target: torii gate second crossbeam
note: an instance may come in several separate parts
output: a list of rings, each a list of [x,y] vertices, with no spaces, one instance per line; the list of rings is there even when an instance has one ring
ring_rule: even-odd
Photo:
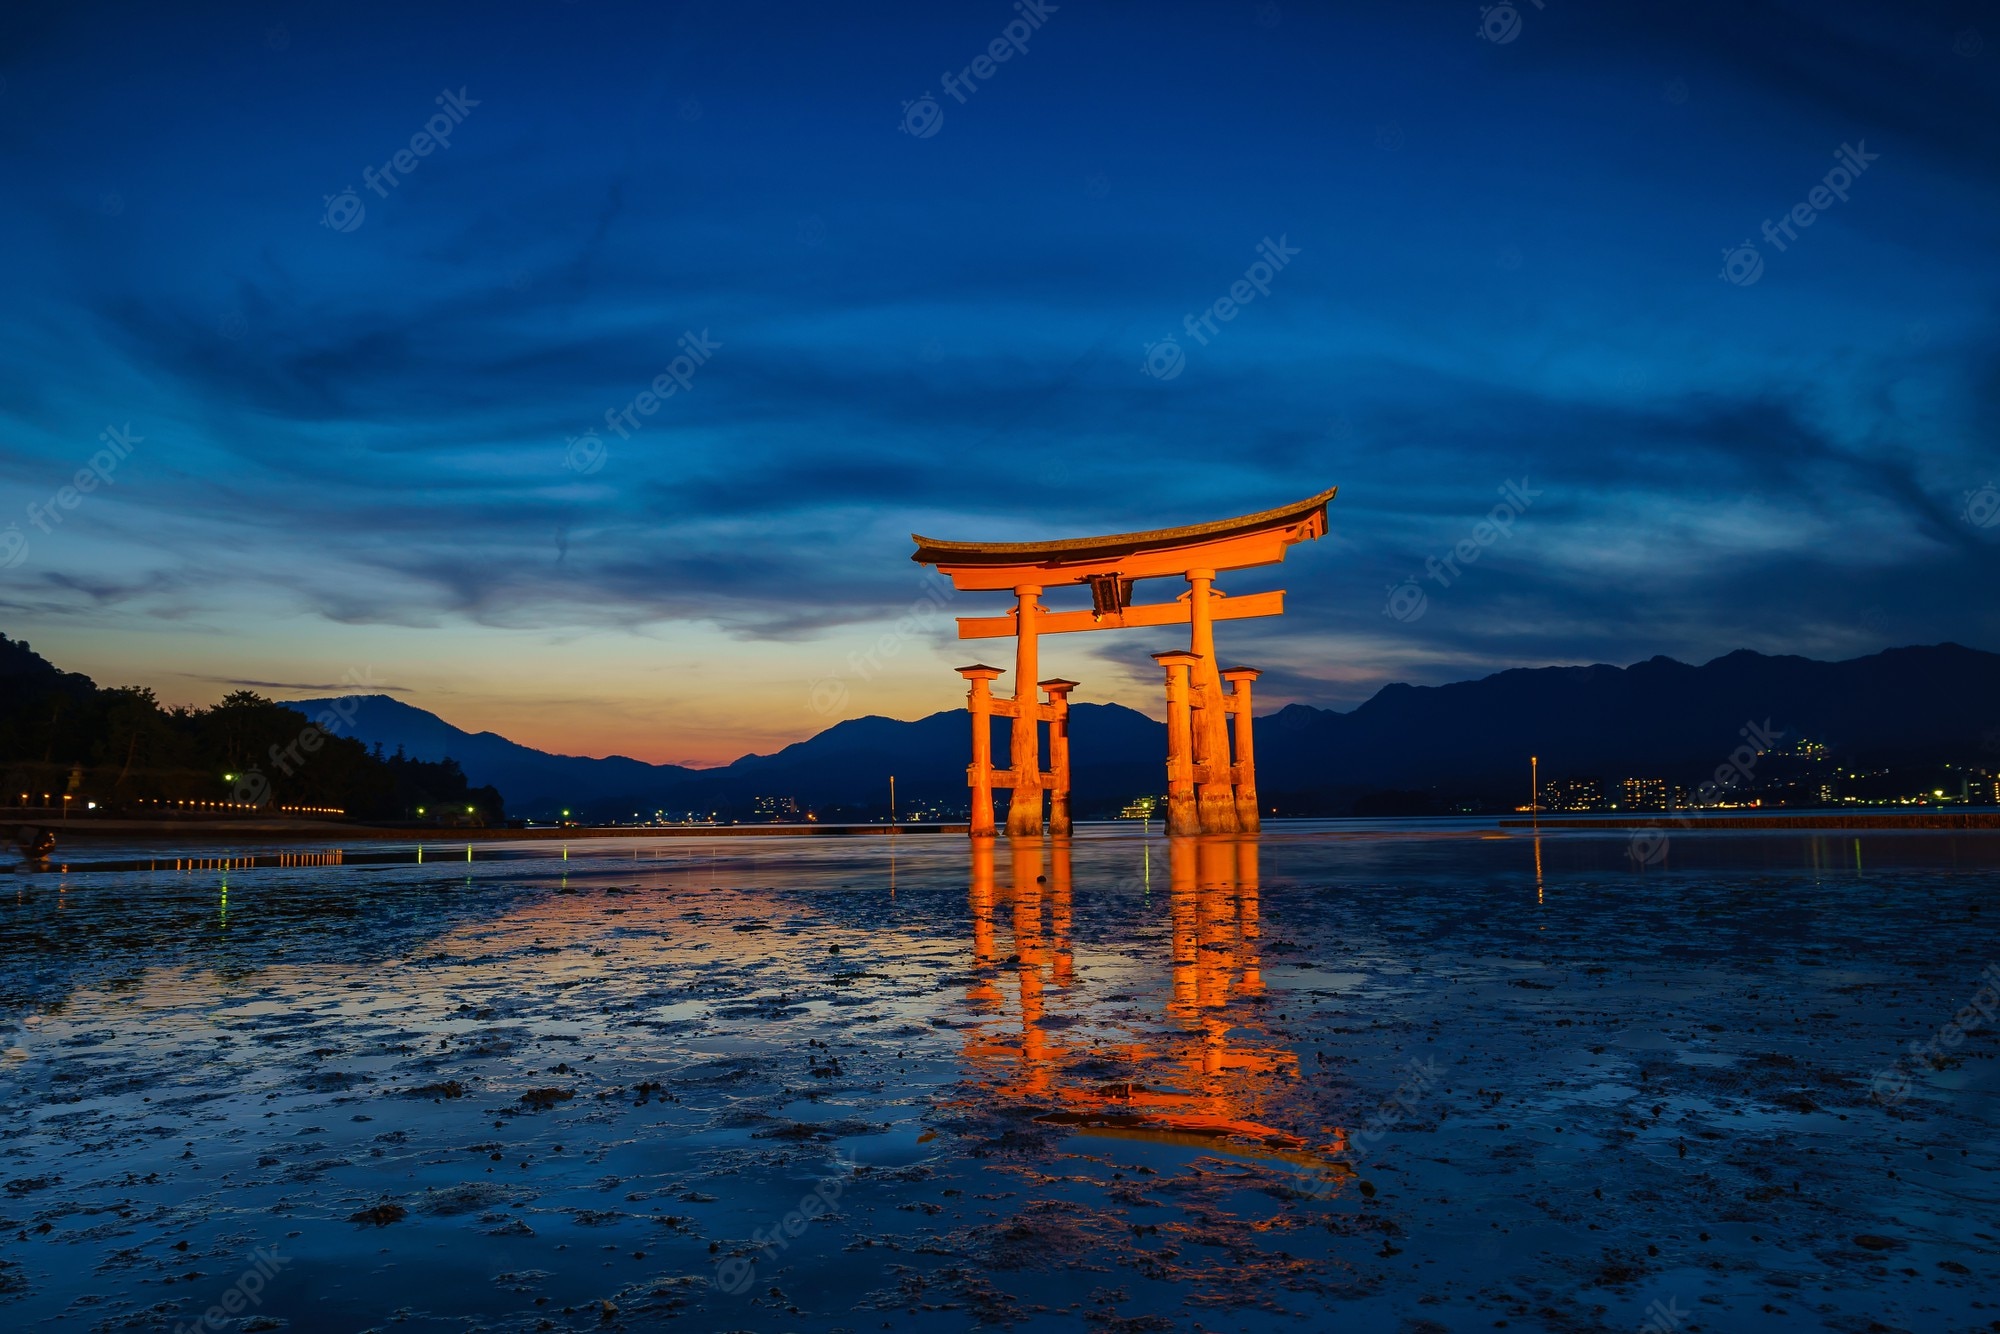
[[[1289,546],[1324,535],[1333,488],[1291,505],[1214,523],[1120,535],[1026,543],[950,542],[916,536],[913,559],[948,576],[959,591],[1012,591],[1018,605],[1005,615],[958,618],[960,639],[1016,638],[1016,675],[1012,699],[994,699],[990,685],[1004,669],[978,664],[958,669],[968,680],[973,733],[971,834],[994,836],[993,788],[1011,787],[1008,833],[1039,836],[1044,824],[1043,791],[1053,797],[1047,817],[1050,833],[1070,833],[1067,725],[1070,680],[1038,681],[1038,639],[1041,634],[1190,624],[1190,650],[1154,654],[1165,666],[1169,728],[1168,782],[1170,834],[1257,831],[1250,685],[1259,673],[1249,668],[1219,669],[1214,645],[1213,621],[1283,614],[1283,591],[1228,597],[1213,586],[1218,572],[1282,563]],[[1136,580],[1180,576],[1190,586],[1174,603],[1136,604],[1131,599]],[[1037,599],[1049,587],[1087,584],[1094,603],[1089,611],[1048,612]],[[1009,768],[991,766],[990,718],[1013,718]],[[1041,770],[1040,727],[1050,723],[1050,771]],[[1230,715],[1235,716],[1236,760],[1230,754]]]

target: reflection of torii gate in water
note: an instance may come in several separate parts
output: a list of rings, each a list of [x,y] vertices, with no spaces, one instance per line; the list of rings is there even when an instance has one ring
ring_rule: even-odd
[[[1067,1047],[1068,1015],[1051,1016],[1073,984],[1071,844],[1067,841],[1011,841],[1004,867],[996,875],[996,849],[990,841],[972,844],[970,897],[973,972],[966,995],[976,1020],[965,1036],[970,1080],[986,1103],[1054,1105],[1036,1119],[1089,1134],[1187,1145],[1299,1167],[1319,1186],[1355,1173],[1344,1160],[1347,1132],[1311,1119],[1296,1052],[1265,1016],[1260,951],[1258,839],[1171,839],[1168,857],[1171,973],[1164,1028],[1136,1016],[1124,1036]],[[1018,1030],[1007,1023],[1009,973],[1016,983]],[[1105,1083],[1106,1064],[1123,1068],[1126,1077]]]
[[[1323,535],[1334,488],[1286,507],[1201,525],[1111,536],[1024,543],[946,542],[913,535],[916,562],[935,567],[960,590],[1012,591],[1018,606],[1006,615],[958,618],[960,639],[1017,638],[1014,697],[994,699],[990,685],[1003,669],[979,664],[958,669],[968,680],[973,729],[970,832],[974,837],[994,835],[993,788],[1012,788],[1007,833],[1038,836],[1044,827],[1043,790],[1051,795],[1047,826],[1052,834],[1069,834],[1068,696],[1078,683],[1059,679],[1037,682],[1039,634],[1189,624],[1191,649],[1153,654],[1165,667],[1168,714],[1168,832],[1175,834],[1255,832],[1259,829],[1252,737],[1251,684],[1260,673],[1250,668],[1219,669],[1214,646],[1213,621],[1283,614],[1282,590],[1230,598],[1213,587],[1217,572],[1281,563],[1289,545]],[[1134,581],[1163,576],[1184,577],[1190,589],[1171,604],[1133,604]],[[1050,612],[1037,602],[1045,588],[1089,585],[1093,604],[1089,611]],[[992,766],[990,722],[995,715],[1012,719],[1009,768]],[[1040,722],[1050,723],[1049,771],[1041,769]],[[1230,714],[1234,716],[1235,759],[1231,760]]]

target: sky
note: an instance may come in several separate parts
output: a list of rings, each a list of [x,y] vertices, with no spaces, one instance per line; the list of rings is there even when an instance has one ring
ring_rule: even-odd
[[[956,664],[1011,661],[1005,642],[957,643],[950,617],[1003,611],[1004,595],[932,596],[908,538],[1023,539],[1131,531],[1264,510],[1338,485],[1326,537],[1221,587],[1288,590],[1285,617],[1221,627],[1224,656],[1265,669],[1259,699],[1351,708],[1388,682],[1445,683],[1519,665],[1711,658],[1739,648],[1837,658],[1943,639],[2000,650],[2000,246],[2000,16],[1975,3],[1297,3],[828,4],[542,0],[469,6],[13,2],[0,18],[0,629],[68,668],[198,705],[241,687],[284,698],[366,688],[548,750],[707,765],[773,749],[862,713],[913,718],[963,701]],[[1154,651],[1180,645],[1170,630],[1050,637],[1041,667],[1082,683],[1074,697],[1160,711]]]

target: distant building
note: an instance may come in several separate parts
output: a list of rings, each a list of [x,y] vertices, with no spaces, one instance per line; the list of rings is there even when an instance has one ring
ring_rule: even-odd
[[[1597,779],[1564,779],[1550,782],[1543,787],[1541,806],[1544,810],[1564,812],[1586,812],[1603,810],[1607,806]]]
[[[1120,811],[1120,818],[1133,819],[1150,819],[1155,813],[1159,805],[1159,798],[1152,796],[1144,796],[1133,799]]]
[[[777,821],[796,819],[800,813],[800,807],[796,798],[788,796],[760,796],[753,798],[753,815],[760,820]]]
[[[1630,810],[1661,810],[1670,809],[1672,805],[1672,790],[1666,780],[1654,778],[1626,778],[1620,783],[1621,807]]]

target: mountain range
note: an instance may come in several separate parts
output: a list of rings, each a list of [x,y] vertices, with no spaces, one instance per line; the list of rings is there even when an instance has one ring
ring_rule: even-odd
[[[1257,720],[1258,787],[1266,802],[1289,814],[1342,814],[1372,794],[1421,791],[1439,800],[1512,804],[1527,798],[1529,755],[1538,756],[1541,778],[1644,776],[1695,785],[1741,746],[1746,725],[1769,726],[1784,747],[1808,740],[1825,745],[1842,763],[1857,766],[2000,765],[2000,655],[1947,643],[1895,649],[1838,663],[1740,650],[1697,666],[1659,656],[1627,667],[1599,665],[1518,669],[1444,686],[1389,685],[1349,712],[1293,704]],[[457,759],[472,783],[492,783],[516,814],[603,819],[694,811],[751,817],[759,797],[791,798],[807,809],[859,816],[887,812],[889,776],[895,774],[902,812],[963,808],[970,719],[962,708],[907,721],[871,716],[846,721],[779,751],[704,770],[612,757],[599,759],[543,753],[490,732],[467,733],[431,713],[385,696],[362,696],[350,735],[424,760]],[[1072,708],[1073,785],[1078,816],[1111,813],[1133,797],[1162,790],[1165,725],[1123,705],[1079,703]],[[1005,720],[995,723],[995,754],[1006,754]],[[290,701],[311,713],[331,700]]]

